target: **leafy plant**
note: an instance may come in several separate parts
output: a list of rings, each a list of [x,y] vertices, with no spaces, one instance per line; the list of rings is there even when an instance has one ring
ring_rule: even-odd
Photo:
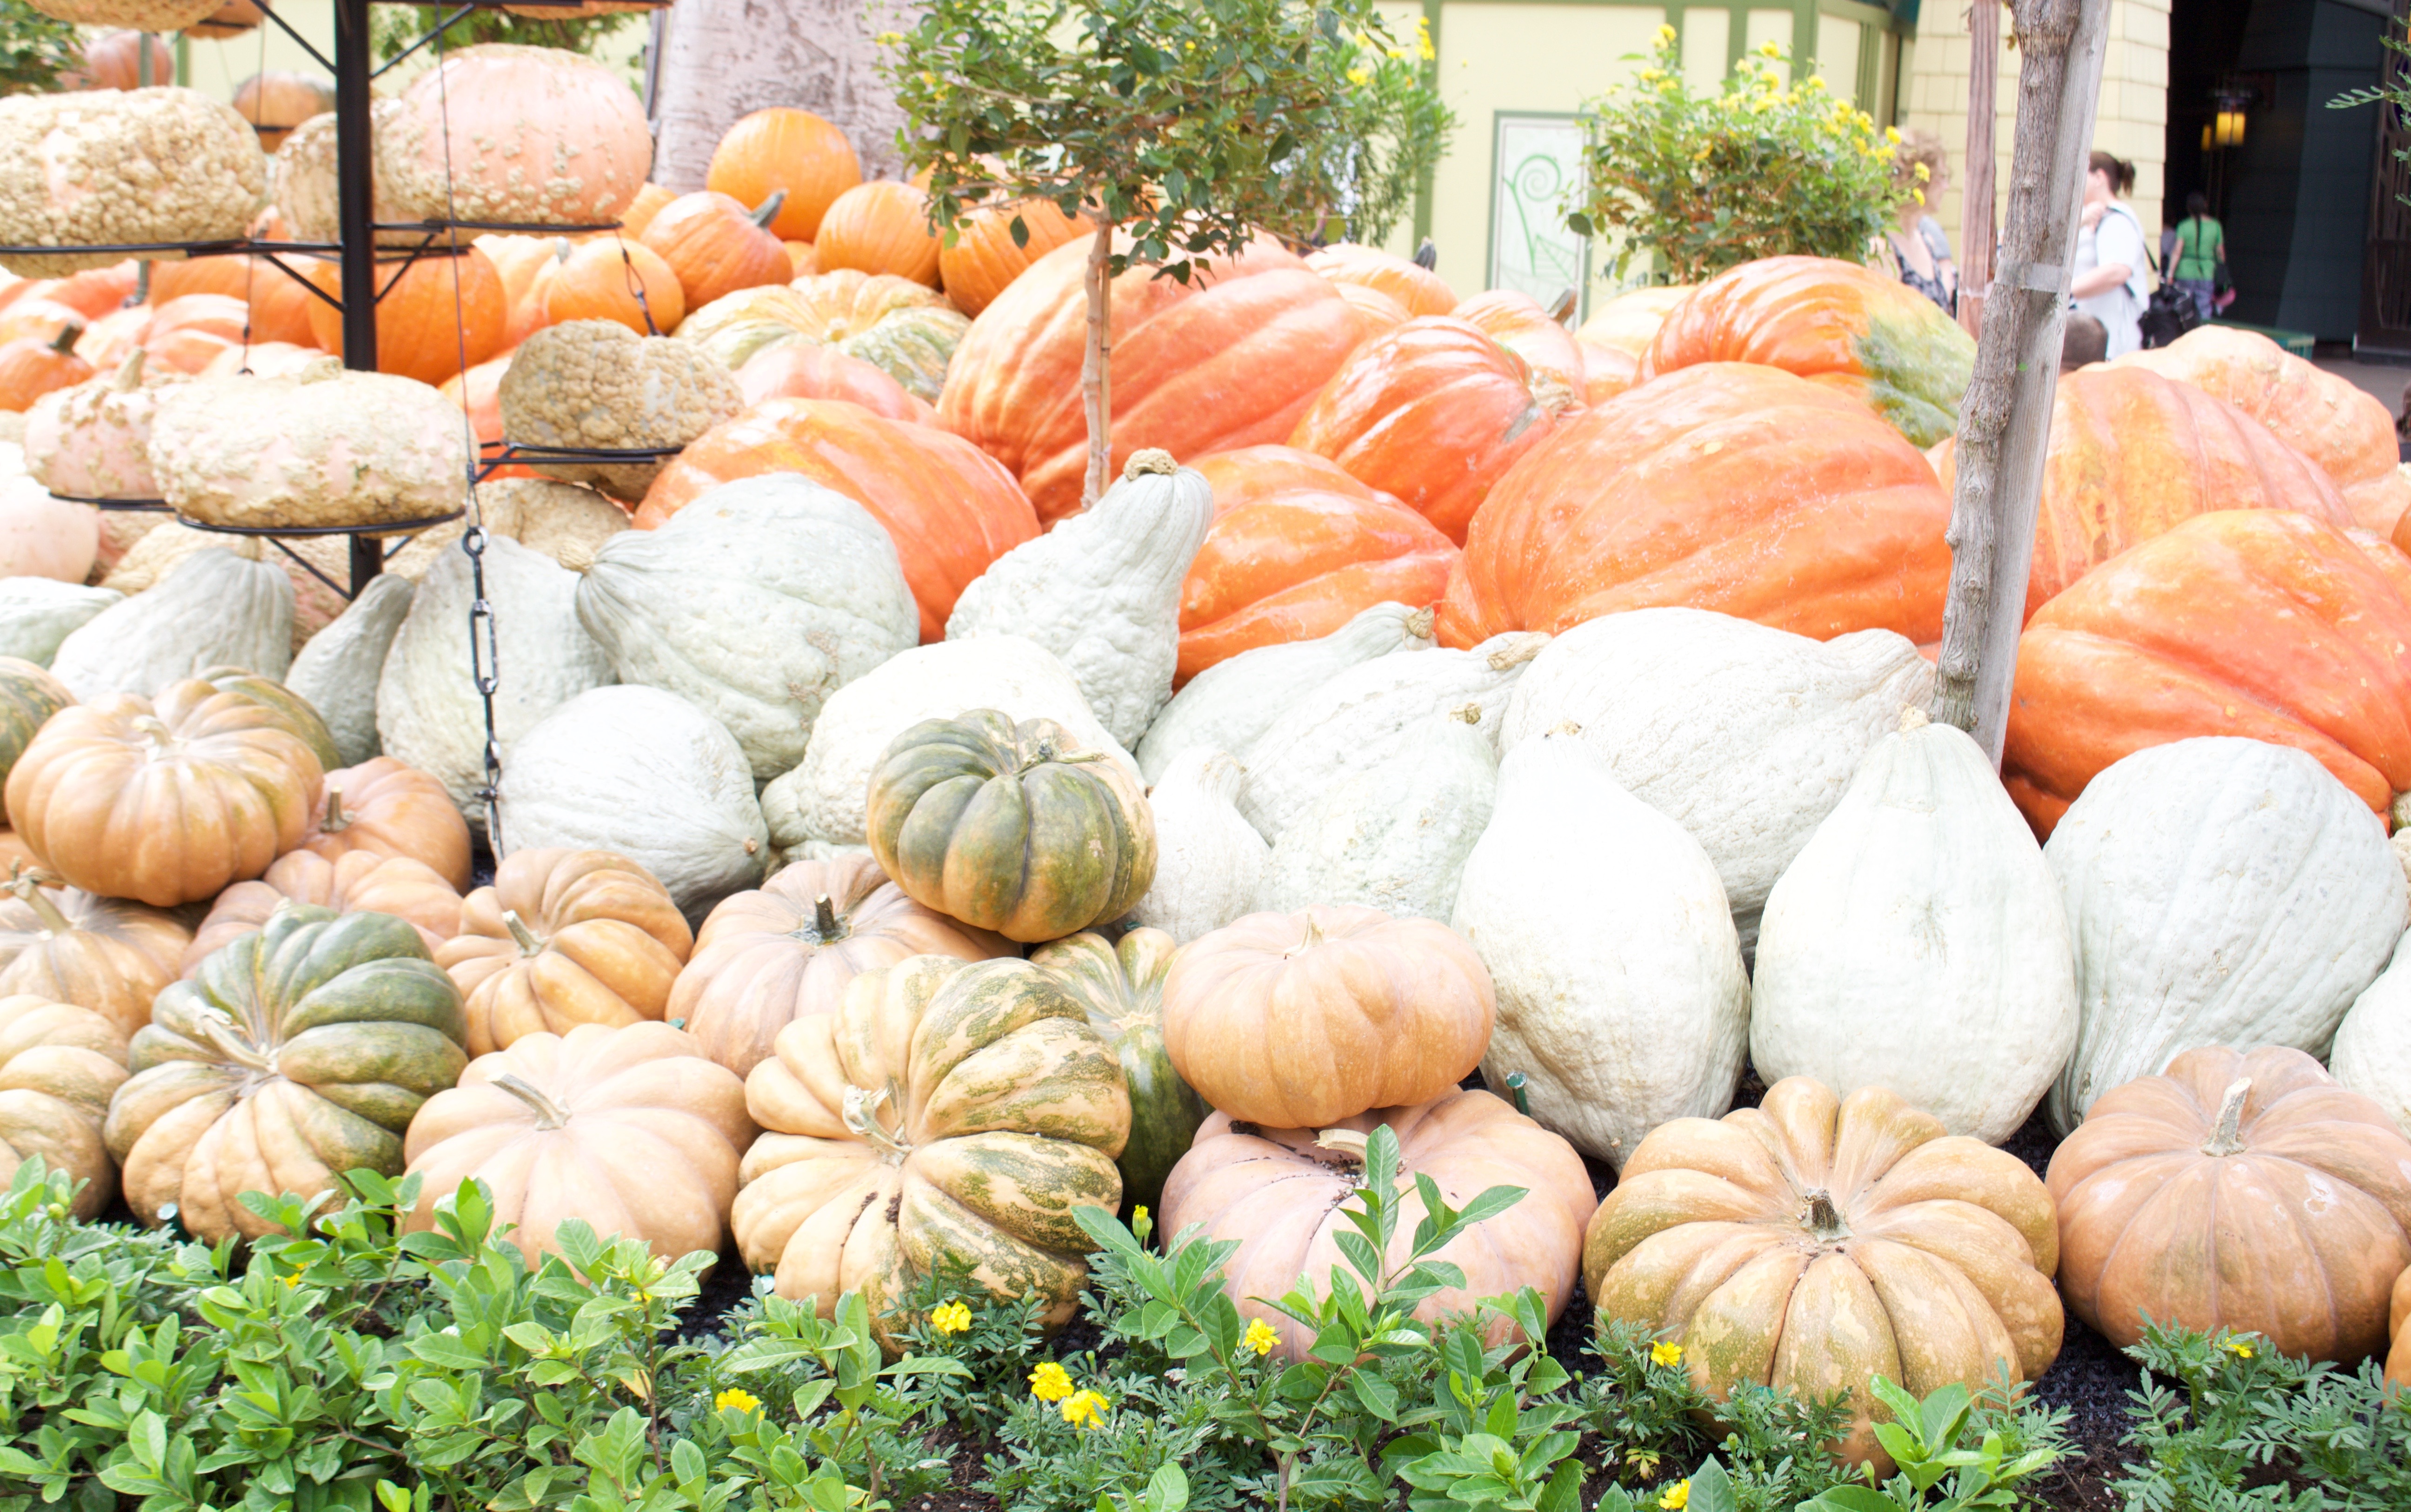
[[[476,44],[500,43],[556,49],[594,56],[608,38],[639,21],[640,12],[618,12],[593,16],[521,16],[500,9],[479,8],[460,15],[444,24],[440,46],[446,52]],[[390,62],[419,46],[431,31],[429,9],[406,4],[381,5],[372,11],[371,42],[380,62]]]
[[[38,12],[22,0],[0,0],[0,95],[56,92],[65,87],[60,77],[81,67],[84,43],[75,24]]]
[[[1560,1364],[1543,1353],[1509,1347],[1485,1348],[1480,1327],[1463,1323],[1450,1332],[1442,1347],[1442,1388],[1427,1425],[1389,1442],[1381,1458],[1409,1488],[1411,1512],[1441,1512],[1462,1506],[1497,1506],[1503,1512],[1579,1512],[1585,1472],[1576,1455],[1585,1406],[1565,1391],[1571,1379]],[[1517,1338],[1544,1339],[1547,1330],[1545,1299],[1528,1287],[1505,1303],[1483,1302],[1482,1316],[1512,1324]]]
[[[1871,1383],[1871,1390],[1892,1414],[1892,1421],[1876,1424],[1876,1436],[1898,1469],[1882,1486],[1840,1484],[1802,1504],[1799,1512],[1911,1512],[1929,1507],[1937,1512],[1968,1512],[1980,1508],[2013,1508],[2026,1504],[2019,1484],[2042,1475],[2064,1455],[2053,1422],[2042,1445],[2013,1451],[2009,1437],[1998,1427],[1976,1426],[1980,1440],[1973,1447],[1965,1445],[1978,1404],[1965,1386],[1953,1382],[1921,1401],[1879,1374]],[[2005,1378],[2001,1386],[2004,1396],[2015,1389]]]

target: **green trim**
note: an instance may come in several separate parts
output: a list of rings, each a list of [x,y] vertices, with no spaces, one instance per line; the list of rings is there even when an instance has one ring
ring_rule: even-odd
[[[1508,120],[1579,122],[1580,112],[1516,109],[1492,111],[1492,133],[1491,171],[1485,184],[1486,200],[1483,258],[1485,289],[1498,286],[1498,272],[1496,267],[1498,206],[1501,180],[1503,126]],[[1583,237],[1582,241],[1582,264],[1574,287],[1576,298],[1576,325],[1584,317],[1593,274],[1592,258],[1596,238]]]
[[[1422,176],[1417,187],[1413,210],[1413,236],[1418,245],[1432,235],[1437,164]],[[1441,77],[1441,27],[1444,0],[1423,0],[1422,13],[1427,25],[1435,57],[1425,72],[1434,88],[1439,89]]]
[[[181,86],[189,86],[191,76],[188,36],[181,32],[176,35],[173,45],[174,73],[174,83]]]

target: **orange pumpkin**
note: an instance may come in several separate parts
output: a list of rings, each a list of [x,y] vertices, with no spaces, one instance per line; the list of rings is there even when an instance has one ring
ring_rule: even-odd
[[[375,316],[378,371],[436,385],[502,352],[508,315],[501,276],[485,254],[472,245],[453,255],[425,254],[408,263],[378,263],[375,271],[380,295]],[[313,298],[307,313],[313,340],[321,349],[340,356],[343,350],[342,312],[334,305]],[[340,298],[340,269],[333,261],[312,264],[310,282],[332,298]]]
[[[1092,235],[1093,224],[1085,216],[1067,216],[1050,201],[1033,198],[981,207],[972,211],[957,230],[955,244],[940,249],[939,269],[942,288],[963,313],[975,317],[1037,260],[1062,244]],[[1019,246],[1015,243],[1011,226],[1017,218],[1022,223],[1026,240]]]
[[[0,344],[0,411],[23,412],[44,394],[80,383],[95,375],[92,365],[74,354],[74,349],[85,327],[70,323],[49,342],[22,337]]]
[[[97,319],[120,309],[131,300],[138,284],[139,264],[131,259],[106,268],[88,269],[57,280],[45,297],[83,314],[89,319]]]
[[[782,242],[787,254],[793,278],[797,281],[818,274],[821,269],[816,249],[811,241],[788,240]]]
[[[1367,342],[1349,358],[1304,413],[1288,441],[1291,445],[1329,458],[1370,487],[1395,496],[1459,545],[1490,488],[1516,461],[1553,434],[1557,423],[1534,388],[1527,365],[1469,323],[1452,316],[1424,316]]]
[[[1387,601],[1420,607],[1438,601],[1459,552],[1449,540],[1413,510],[1357,481],[1331,461],[1290,447],[1267,445],[1215,454],[1192,464],[1211,486],[1217,514],[1182,585],[1177,683],[1245,649],[1328,635],[1364,609]]]
[[[855,405],[835,400],[776,398],[743,412],[696,439],[664,468],[633,518],[636,529],[656,529],[688,502],[721,483],[768,472],[796,472],[856,501],[888,531],[919,608],[923,643],[941,641],[957,598],[998,556],[1038,534],[1038,518],[1004,467],[966,442],[925,426],[884,418]]]
[[[1619,348],[1576,338],[1583,362],[1583,402],[1588,405],[1599,404],[1630,388],[1638,380],[1638,364],[1634,357]]]
[[[302,284],[262,256],[225,255],[153,263],[151,299],[163,315],[168,305],[189,294],[212,294],[243,302],[249,312],[251,342],[313,344],[314,341],[308,316],[308,305],[316,301]]]
[[[2006,786],[2038,833],[2045,836],[2096,773],[2134,750],[2199,735],[2244,736],[2306,750],[2381,815],[2411,782],[2411,608],[2394,592],[2388,574],[2339,528],[2290,510],[2242,510],[2199,515],[2096,568],[2033,615],[2021,641],[2002,769]]]
[[[2385,1380],[2389,1386],[2411,1388],[2411,1328],[2405,1328],[2411,1321],[2411,1267],[2407,1267],[2391,1288],[2389,1330],[2391,1345],[2386,1363]]]
[[[516,348],[531,335],[552,323],[547,308],[552,284],[577,245],[564,237],[543,241],[544,254],[532,259],[525,271],[518,293],[510,296],[504,344],[505,350]]]
[[[2062,377],[2057,386],[2025,607],[2027,618],[2094,567],[2182,521],[2213,510],[2290,509],[2342,527],[2353,521],[2338,489],[2317,467],[2242,411],[2185,383],[2168,380],[2144,368],[2093,367]],[[1934,462],[1946,493],[1955,483],[1955,439],[1937,446]]]
[[[1691,293],[1690,285],[1658,285],[1630,289],[1603,301],[1574,332],[1576,342],[1620,351],[1636,361],[1647,351],[1667,315]]]
[[[489,234],[477,236],[473,244],[489,257],[503,281],[506,301],[515,312],[527,294],[539,268],[559,254],[561,239],[518,234]]]
[[[785,191],[786,199],[767,228],[783,240],[815,241],[825,214],[840,196],[861,182],[859,158],[841,129],[806,109],[772,107],[743,117],[723,135],[712,153],[705,186],[747,205],[761,205],[775,192]]]
[[[1653,380],[1572,418],[1497,482],[1473,522],[1435,624],[1442,644],[1464,648],[1508,630],[1561,631],[1618,609],[1673,604],[1710,609],[1819,638],[1868,628],[1890,628],[1921,644],[1939,639],[1951,558],[1944,537],[1951,505],[1921,453],[1852,398],[1778,370],[1742,364],[1704,364]]]
[[[659,254],[642,243],[615,238],[578,244],[552,269],[544,289],[544,325],[556,325],[578,319],[610,319],[641,335],[666,335],[676,330],[688,309],[678,276]]]
[[[836,400],[855,403],[884,418],[926,425],[936,424],[936,411],[877,366],[826,345],[792,342],[761,350],[738,368],[736,377],[745,403],[751,407],[777,398]]]
[[[1352,284],[1371,288],[1389,296],[1406,309],[1410,317],[1449,314],[1460,301],[1446,281],[1434,271],[1381,249],[1355,243],[1338,243],[1317,250],[1307,257],[1306,267],[1336,284]]]
[[[1230,265],[1201,271],[1185,284],[1137,267],[1116,281],[1112,292],[1112,474],[1117,476],[1138,449],[1162,448],[1179,458],[1287,440],[1312,399],[1355,347],[1362,329],[1352,308],[1290,254],[1261,241]],[[1050,523],[1080,508],[1088,445],[1080,377],[1086,345],[1085,240],[1060,246],[1038,260],[977,318],[956,353],[939,407],[942,424],[1001,460],[1018,478],[1042,521]]]
[[[168,371],[199,373],[223,352],[243,343],[249,321],[248,308],[241,298],[212,293],[197,293],[180,296],[158,305],[141,341],[150,361]]]
[[[694,310],[728,293],[765,284],[787,283],[793,275],[785,247],[779,238],[764,228],[783,202],[783,194],[776,191],[753,211],[732,197],[708,190],[677,197],[660,208],[635,240],[660,255],[679,281],[685,309]]]
[[[1395,329],[1410,318],[1406,307],[1388,294],[1369,285],[1340,283],[1333,285],[1357,313],[1362,342]]]
[[[515,349],[511,349],[445,381],[439,388],[446,397],[461,405],[475,437],[481,447],[504,441],[499,397],[499,385],[509,367]],[[513,464],[496,470],[484,480],[539,476],[532,467]]]
[[[174,978],[192,932],[170,913],[137,903],[49,884],[49,874],[19,868],[5,884],[7,896],[0,901],[0,996],[23,994],[72,1004],[102,1014],[129,1035],[148,1024],[154,996]]]
[[[273,153],[295,127],[306,121],[334,109],[333,87],[323,80],[291,72],[266,72],[253,75],[237,87],[231,103],[238,113],[254,125],[263,151]]]
[[[388,857],[405,857],[427,865],[457,891],[469,888],[471,878],[471,836],[467,826],[441,781],[391,757],[377,756],[361,764],[326,772],[313,801],[313,824],[300,847],[331,863],[358,850]]]
[[[1452,313],[1480,329],[1525,362],[1534,394],[1554,414],[1560,414],[1582,404],[1586,382],[1585,361],[1572,336],[1530,296],[1512,290],[1493,290],[1465,300]]]
[[[878,179],[847,190],[830,205],[813,240],[819,264],[825,272],[853,269],[870,274],[891,274],[934,287],[938,284],[941,240],[928,225],[928,195],[911,184]]]
[[[257,880],[235,883],[220,894],[181,958],[180,975],[190,979],[208,956],[244,934],[261,929],[277,908],[291,900],[343,911],[389,913],[414,925],[431,953],[458,929],[461,899],[458,889],[429,866],[404,856],[388,856],[359,850],[333,859],[304,850],[284,855]]]
[[[619,234],[623,237],[641,240],[652,220],[663,209],[681,196],[663,185],[649,181],[641,185],[631,204],[621,213]],[[608,233],[587,233],[601,237]]]
[[[96,323],[79,311],[39,293],[27,296],[10,303],[0,316],[0,342],[10,342],[32,339],[45,344],[53,342],[67,329]],[[147,322],[148,313],[143,311],[140,317]]]
[[[64,71],[60,76],[61,87],[73,90],[134,90],[140,85],[140,48],[146,37],[152,56],[152,79],[154,85],[171,83],[175,77],[174,54],[164,38],[157,35],[127,30],[110,31],[84,47],[80,69]]]

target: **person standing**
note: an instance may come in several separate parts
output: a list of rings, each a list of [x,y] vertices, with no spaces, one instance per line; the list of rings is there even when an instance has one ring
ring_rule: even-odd
[[[2214,317],[2217,272],[2226,260],[2222,223],[2209,216],[2206,196],[2196,190],[2187,196],[2185,219],[2175,228],[2175,249],[2170,264],[2170,279],[2192,299],[2201,321],[2206,323]]]
[[[2133,186],[2134,167],[2103,151],[2091,153],[2070,292],[2076,308],[2100,321],[2107,335],[2107,357],[2113,358],[2141,348],[2140,318],[2146,303],[2147,243],[2139,219],[2118,197]]]
[[[1948,182],[1948,159],[1941,140],[1930,132],[1911,129],[1894,148],[1894,182],[1906,195],[1898,208],[1896,225],[1886,231],[1892,261],[1897,268],[1901,281],[1926,296],[1947,313],[1956,313],[1957,273],[1947,233],[1931,211],[1939,203]]]

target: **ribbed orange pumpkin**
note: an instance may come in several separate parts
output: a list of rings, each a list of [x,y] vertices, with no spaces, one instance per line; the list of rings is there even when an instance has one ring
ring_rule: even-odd
[[[152,79],[157,83],[174,80],[175,58],[166,40],[159,36],[129,30],[109,31],[84,48],[81,69],[63,72],[59,80],[63,88],[81,90],[132,90],[139,87],[140,44],[147,38],[153,57]]]
[[[775,399],[752,408],[703,434],[665,468],[634,516],[635,529],[657,529],[686,503],[721,483],[768,472],[795,472],[857,501],[888,531],[919,608],[923,642],[940,641],[957,595],[1000,555],[1038,533],[1038,519],[1005,468],[967,443],[932,428],[884,418],[854,404],[834,400]]]
[[[83,270],[56,281],[46,297],[95,320],[119,309],[131,298],[137,284],[139,265],[130,260],[105,268]]]
[[[80,325],[69,325],[50,341],[22,337],[0,344],[0,411],[23,412],[44,394],[80,383],[95,375],[92,365],[74,354],[74,348],[84,328]]]
[[[1192,463],[1212,487],[1216,516],[1182,586],[1177,683],[1245,649],[1327,635],[1375,603],[1395,602],[1419,607],[1438,601],[1459,552],[1435,527],[1395,500],[1367,487],[1324,458],[1284,446],[1267,445],[1212,455]]]
[[[544,288],[544,324],[549,326],[582,319],[611,319],[640,335],[670,335],[683,319],[687,307],[679,277],[659,254],[640,242],[615,238],[579,244],[552,269]]]
[[[278,859],[256,880],[237,882],[220,893],[181,959],[181,976],[190,979],[207,957],[242,935],[260,929],[278,908],[290,900],[329,908],[340,912],[382,912],[412,923],[431,953],[460,927],[460,893],[432,868],[407,857],[355,851],[335,859],[299,850]]]
[[[1054,248],[1093,233],[1088,218],[1065,216],[1050,200],[1030,199],[975,209],[957,230],[956,244],[940,249],[940,273],[943,290],[963,313],[975,317],[1024,271]],[[1027,243],[1016,247],[1010,228],[1016,218],[1022,220]]]
[[[697,309],[723,295],[768,284],[784,284],[792,277],[787,252],[779,238],[764,228],[783,202],[783,194],[776,192],[753,211],[726,195],[707,190],[673,198],[650,219],[636,240],[663,258],[679,282],[685,309]]]
[[[1231,264],[1198,273],[1186,284],[1138,267],[1116,281],[1112,293],[1113,474],[1139,449],[1162,448],[1180,458],[1286,440],[1308,404],[1358,343],[1360,319],[1333,288],[1284,250],[1261,241]],[[1079,509],[1087,459],[1087,430],[1081,386],[1087,310],[1082,283],[1088,241],[1061,245],[1037,261],[976,319],[956,353],[939,409],[942,423],[1001,461],[1020,481],[1041,520],[1050,523]]]
[[[425,255],[406,264],[379,263],[375,273],[381,294],[376,311],[378,371],[435,385],[502,352],[508,314],[501,276],[484,252],[471,246],[455,256]],[[342,353],[342,313],[333,305],[313,298],[307,314],[314,342],[329,353]],[[340,295],[340,269],[330,261],[311,265],[311,282],[330,296]]]
[[[731,127],[715,147],[707,174],[706,188],[730,196],[745,205],[759,205],[776,191],[784,190],[788,196],[768,228],[782,240],[815,240],[825,213],[841,194],[861,182],[858,155],[842,131],[829,122],[805,109],[775,107],[747,115]]]
[[[2031,616],[2021,642],[2003,763],[2003,781],[2038,834],[2046,836],[2095,774],[2134,750],[2199,735],[2243,736],[2305,749],[2379,814],[2411,783],[2411,611],[2360,545],[2335,526],[2287,510],[2245,510],[2199,515],[2098,566]]]
[[[1819,638],[1868,628],[1891,628],[1921,643],[1938,640],[1951,557],[1944,539],[1951,503],[1922,455],[1854,399],[1774,368],[1708,363],[1648,382],[1570,420],[1498,481],[1474,520],[1437,619],[1442,644],[1462,648],[1513,629],[1558,632],[1610,612],[1662,604],[1711,609]]]
[[[2339,491],[2319,468],[2242,411],[2185,383],[2171,381],[2142,368],[2091,368],[2063,376],[2057,386],[2025,612],[2028,617],[2094,567],[2185,519],[2217,509],[2290,509],[2341,526],[2352,521]],[[1955,442],[1948,439],[1935,452],[1936,468],[1946,492],[1955,484]]]
[[[196,374],[205,370],[220,354],[243,342],[249,316],[243,300],[211,292],[180,296],[158,306],[142,339],[149,361],[168,370]]]
[[[775,398],[838,400],[855,403],[887,418],[931,426],[937,422],[934,409],[873,364],[825,345],[793,342],[765,349],[748,359],[736,374],[746,405],[752,406]]]
[[[1393,297],[1370,285],[1335,282],[1334,286],[1358,315],[1362,342],[1394,330],[1410,318],[1408,309]]]
[[[1586,404],[1599,404],[1630,388],[1638,380],[1638,363],[1632,356],[1618,348],[1578,338],[1576,343],[1581,352],[1584,367],[1583,400]]]
[[[153,263],[151,299],[161,308],[187,294],[212,293],[243,301],[249,309],[252,342],[278,342],[307,345],[315,343],[308,317],[308,306],[316,301],[304,285],[264,257],[226,255]]]
[[[253,75],[237,87],[231,103],[238,113],[254,125],[263,151],[273,153],[297,125],[334,109],[333,89],[326,80],[298,73],[270,71]]]
[[[1553,413],[1559,414],[1585,402],[1585,361],[1572,336],[1530,296],[1512,290],[1492,290],[1465,300],[1452,313],[1483,331],[1502,347],[1525,360],[1533,391]]]
[[[314,820],[300,847],[332,863],[354,851],[410,859],[427,865],[457,891],[468,889],[471,881],[471,837],[466,824],[440,779],[382,754],[358,765],[326,772],[313,800]]]
[[[1332,282],[1369,287],[1390,296],[1405,308],[1410,317],[1450,313],[1460,303],[1457,295],[1438,273],[1381,249],[1355,243],[1337,243],[1318,250],[1308,256],[1306,266]]]
[[[446,397],[461,404],[475,440],[481,446],[504,440],[499,403],[499,385],[515,352],[515,347],[446,380],[439,387]],[[538,476],[533,468],[514,464],[497,470],[488,479]]]
[[[1446,315],[1419,317],[1365,343],[1348,359],[1299,420],[1288,443],[1331,459],[1369,487],[1391,494],[1420,513],[1453,542],[1459,543],[1492,486],[1519,459],[1553,434],[1556,422],[1534,391],[1527,366],[1470,323]]]
[[[92,321],[80,312],[48,297],[47,293],[32,293],[10,302],[0,314],[0,342],[30,339],[45,343],[52,342],[67,328],[86,327]]]
[[[621,215],[619,232],[623,237],[640,239],[659,211],[679,196],[676,192],[650,181],[640,186],[636,196]],[[604,235],[608,233],[589,233],[592,235]]]
[[[935,287],[939,282],[940,238],[931,231],[927,219],[928,196],[920,188],[895,181],[876,180],[847,189],[828,209],[813,240],[823,271],[851,269],[873,274],[887,273]]]
[[[488,255],[503,280],[506,299],[515,310],[526,297],[539,268],[558,254],[562,240],[533,235],[491,233],[475,237],[474,245]]]

